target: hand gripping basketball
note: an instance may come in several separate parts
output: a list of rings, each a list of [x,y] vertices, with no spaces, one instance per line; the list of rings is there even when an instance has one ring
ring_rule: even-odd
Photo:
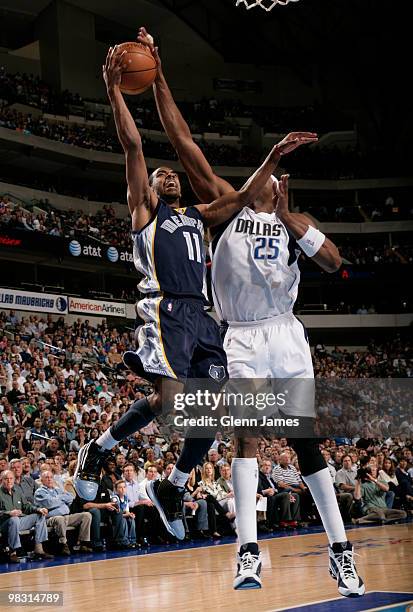
[[[154,38],[146,31],[145,27],[140,27],[138,31],[137,41],[142,44],[148,47],[151,52],[157,66],[158,74],[161,70],[161,60],[158,51],[158,47],[155,46],[154,42]]]
[[[122,92],[132,95],[141,93],[151,86],[157,74],[157,64],[150,47],[139,42],[125,42],[110,48],[103,69],[103,74],[108,90],[116,86],[118,86]]]
[[[119,51],[118,44],[114,47],[110,47],[107,55],[105,64],[102,67],[103,76],[108,91],[115,87],[120,85],[122,76],[123,64],[123,59],[126,51]]]

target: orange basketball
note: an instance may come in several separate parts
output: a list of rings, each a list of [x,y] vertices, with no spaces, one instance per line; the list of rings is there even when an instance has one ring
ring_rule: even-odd
[[[118,46],[119,52],[126,51],[123,57],[123,65],[127,64],[122,74],[120,89],[123,93],[134,95],[141,93],[147,89],[152,85],[157,73],[156,63],[149,49],[140,43],[136,42],[125,42]]]

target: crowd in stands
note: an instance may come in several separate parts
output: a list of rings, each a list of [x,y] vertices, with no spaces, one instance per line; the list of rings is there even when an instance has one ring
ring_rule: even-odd
[[[316,345],[314,351],[314,368],[316,377],[363,378],[409,378],[413,377],[412,361],[413,357],[413,348],[411,342],[406,339],[402,341],[398,334],[392,340],[382,344],[370,343],[364,351],[351,352],[345,348],[335,347],[332,351],[328,351],[323,344]]]
[[[188,119],[192,133],[217,132],[223,135],[239,135],[240,129],[237,118],[249,118],[262,126],[265,132],[290,131],[305,129],[320,132],[335,129],[352,129],[352,119],[341,115],[336,111],[316,105],[312,106],[293,108],[258,106],[247,105],[238,99],[219,99],[213,97],[192,101],[177,101],[184,116]],[[67,91],[57,92],[37,76],[25,73],[7,74],[5,67],[0,67],[0,78],[1,102],[8,105],[17,102],[39,109],[46,113],[64,116],[79,115],[87,119],[105,119],[105,113],[109,114],[108,99],[94,100],[83,99],[80,94]],[[153,97],[128,98],[128,103],[134,118],[139,127],[158,130],[162,129]],[[101,105],[107,107],[102,110]],[[100,106],[95,107],[94,102]],[[90,109],[95,108],[95,113]]]
[[[316,218],[320,222],[326,221],[335,222],[353,222],[360,223],[366,221],[372,222],[383,221],[396,221],[413,219],[413,209],[410,198],[403,198],[403,202],[389,195],[380,203],[372,204],[364,203],[361,205],[350,204],[346,205],[328,206],[314,205],[307,206],[305,210]]]
[[[44,212],[37,212],[31,211],[12,201],[8,195],[0,196],[0,224],[11,229],[19,229],[39,232],[53,236],[78,237],[88,237],[104,243],[122,247],[131,248],[130,229],[129,219],[121,219],[116,217],[116,212],[113,206],[107,204],[95,215],[91,215],[79,210],[73,210],[63,211],[55,209],[48,200],[35,202]],[[363,239],[363,245],[344,243],[341,235],[337,235],[334,240],[339,247],[342,257],[349,262],[356,265],[385,264],[411,264],[413,260],[413,248],[410,244],[380,245],[371,244]]]
[[[74,123],[65,123],[20,112],[5,106],[0,106],[0,126],[26,134],[44,137],[61,143],[98,151],[122,153],[121,147],[113,129],[105,127],[95,127]],[[305,149],[305,154],[298,151],[288,161],[288,169],[295,178],[325,178],[334,179],[377,176],[383,163],[382,154],[377,154],[381,165],[375,159],[372,153],[367,157],[351,148],[344,150],[337,147],[320,148],[319,146]],[[256,151],[245,145],[241,146],[212,142],[202,138],[197,141],[211,165],[232,166],[258,166],[265,152]],[[155,140],[141,134],[145,156],[160,159],[176,160],[177,156],[172,146],[168,143]],[[400,174],[401,169],[399,164],[396,174]]]
[[[161,419],[119,443],[106,461],[99,493],[92,503],[77,497],[72,484],[78,450],[89,440],[97,437],[122,415],[134,401],[151,392],[149,383],[119,368],[122,352],[133,345],[130,332],[108,327],[105,321],[97,325],[79,319],[69,326],[63,318],[30,314],[20,317],[13,311],[0,311],[0,468],[0,547],[7,548],[7,561],[16,564],[30,545],[23,533],[34,528],[34,548],[32,558],[46,560],[55,555],[69,556],[74,551],[89,553],[103,551],[105,547],[127,550],[170,541],[146,492],[145,481],[168,477],[182,449],[182,432],[172,430]],[[342,390],[327,401],[329,389],[321,389],[321,422],[329,425],[329,433],[324,435],[321,447],[335,485],[340,508],[346,522],[389,522],[404,519],[413,509],[413,487],[412,422],[405,414],[410,407],[409,394],[402,396],[399,387],[389,386],[387,395],[377,383],[377,377],[383,377],[384,382],[412,376],[412,346],[396,338],[383,345],[369,345],[365,351],[351,352],[336,347],[330,354],[322,344],[315,347],[314,362],[317,381],[356,383],[356,387]],[[311,496],[301,477],[296,455],[286,438],[262,438],[256,450],[261,470],[257,492],[259,531],[267,533],[279,529],[294,529],[320,521]],[[231,433],[218,433],[203,465],[197,466],[188,480],[185,501],[189,537],[193,539],[218,538],[236,533],[237,521],[231,478],[231,465],[234,449]],[[383,407],[377,403],[380,395],[391,397]],[[358,386],[370,377],[374,378],[370,387]]]
[[[0,69],[0,86],[1,96],[0,103],[7,104],[11,104],[17,102],[36,108],[48,113],[55,114],[68,115],[71,105],[78,106],[84,102],[79,94],[73,94],[67,90],[60,93],[55,91],[39,77],[32,74],[22,73],[19,72],[14,74],[7,72],[3,65]]]
[[[351,263],[357,265],[386,264],[411,264],[413,261],[413,246],[406,244],[397,244],[391,247],[388,245],[381,245],[377,246],[368,244],[358,245],[350,245],[346,244],[342,245],[338,242],[341,256]]]
[[[35,202],[43,212],[30,210],[12,202],[8,196],[0,196],[0,224],[11,229],[34,231],[54,236],[91,238],[107,244],[131,248],[130,229],[130,223],[129,218],[124,219],[116,218],[114,207],[105,204],[96,215],[90,215],[81,210],[74,210],[62,211],[53,208],[47,200]]]
[[[92,150],[116,153],[124,152],[114,132],[106,127],[94,127],[73,123],[63,123],[58,121],[19,112],[14,109],[0,106],[0,127],[17,131],[27,135],[41,136],[68,145],[72,145]],[[261,156],[251,150],[248,146],[238,147],[225,144],[216,144],[200,138],[198,143],[212,165],[243,166],[254,166],[258,164]],[[173,148],[169,143],[156,141],[142,134],[142,144],[146,156],[160,159],[177,160],[177,156]]]
[[[106,100],[100,101],[99,112],[86,103],[80,95],[65,91],[58,93],[36,76],[24,74],[8,74],[3,67],[0,71],[0,126],[27,134],[37,135],[63,143],[100,151],[122,152],[113,127],[108,128],[107,120],[110,115]],[[343,121],[348,124],[349,120],[320,106],[295,108],[250,107],[237,100],[219,100],[214,97],[193,102],[178,102],[193,134],[201,134],[208,132],[233,135],[239,135],[240,129],[236,122],[237,117],[249,117],[262,126],[264,132],[277,133],[303,129],[315,131],[319,133],[343,128]],[[408,171],[403,157],[388,159],[381,150],[369,148],[368,152],[362,152],[351,146],[345,149],[334,147],[313,147],[297,151],[288,162],[288,168],[292,175],[302,178],[328,178],[335,179],[399,174]],[[201,138],[199,144],[212,165],[241,166],[256,166],[261,160],[263,152],[244,146],[212,143]],[[138,127],[158,130],[162,129],[153,99],[141,98],[129,101],[131,111]],[[98,119],[104,122],[104,126],[99,127],[86,123],[68,123],[39,116],[35,113],[19,112],[11,107],[15,101],[39,109],[44,113],[67,116],[77,114],[88,120]],[[161,159],[176,160],[176,154],[170,145],[142,136],[145,156]]]

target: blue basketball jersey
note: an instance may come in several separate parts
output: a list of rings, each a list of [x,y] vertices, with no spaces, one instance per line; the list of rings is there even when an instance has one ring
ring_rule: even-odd
[[[162,292],[177,296],[204,299],[203,293],[205,273],[205,256],[203,244],[204,230],[202,216],[195,207],[173,209],[159,198],[158,204],[149,222],[142,230],[132,232],[134,261],[135,267],[144,277],[137,288],[143,293]]]

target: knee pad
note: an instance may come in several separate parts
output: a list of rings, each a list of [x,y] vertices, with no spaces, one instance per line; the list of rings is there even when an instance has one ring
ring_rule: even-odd
[[[301,473],[304,477],[315,473],[327,467],[324,459],[319,448],[319,441],[315,438],[298,438],[289,440],[289,442],[297,454],[299,464]]]

